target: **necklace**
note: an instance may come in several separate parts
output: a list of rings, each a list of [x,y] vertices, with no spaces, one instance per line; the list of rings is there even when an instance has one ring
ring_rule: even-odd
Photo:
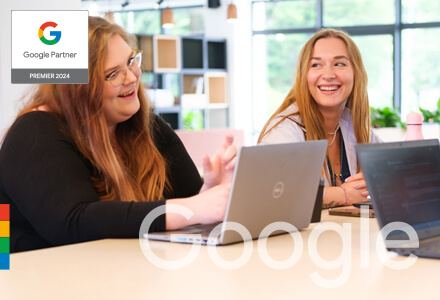
[[[330,177],[331,185],[333,186],[337,186],[337,180],[338,176],[343,182],[343,176],[340,172],[340,174],[337,174],[334,170],[329,158],[328,154],[326,157],[327,159],[328,169]]]
[[[339,122],[334,132],[326,133],[329,135],[333,135],[333,139],[332,140],[329,144],[328,146],[330,146],[334,143],[336,138],[337,132],[338,131],[340,127]]]

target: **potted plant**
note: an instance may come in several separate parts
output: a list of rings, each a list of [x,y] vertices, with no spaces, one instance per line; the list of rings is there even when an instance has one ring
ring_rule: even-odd
[[[440,98],[437,103],[437,109],[434,111],[426,110],[419,107],[419,109],[423,116],[424,120],[423,119],[424,123],[422,127],[423,134],[425,139],[435,138],[439,138],[440,136]]]
[[[440,123],[440,97],[437,103],[437,110],[433,111],[426,110],[419,107],[420,111],[422,114],[424,118],[424,122],[427,123]]]
[[[375,108],[371,107],[370,110],[371,114],[370,114],[373,130],[384,142],[399,141],[404,140],[406,130],[406,124],[401,121],[401,117],[396,109],[388,107],[380,108]]]

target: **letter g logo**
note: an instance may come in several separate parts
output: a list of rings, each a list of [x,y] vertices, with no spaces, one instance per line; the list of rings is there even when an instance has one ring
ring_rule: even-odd
[[[48,45],[53,45],[59,42],[59,41],[61,37],[61,31],[50,31],[50,36],[54,37],[54,39],[50,40],[46,39],[44,36],[44,31],[47,27],[51,27],[56,28],[58,24],[54,22],[47,22],[43,24],[40,27],[38,32],[40,40],[45,44]]]

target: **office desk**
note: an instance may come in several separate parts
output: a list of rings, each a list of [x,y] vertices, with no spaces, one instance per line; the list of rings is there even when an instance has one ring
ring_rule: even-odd
[[[284,270],[278,270],[264,263],[258,252],[257,241],[249,242],[253,247],[252,257],[241,267],[234,270],[226,270],[217,265],[208,254],[207,247],[202,246],[196,259],[185,268],[176,270],[166,270],[151,263],[143,254],[137,239],[103,240],[47,249],[20,253],[11,254],[11,270],[0,272],[0,299],[327,299],[439,299],[440,260],[418,258],[412,267],[402,270],[394,270],[387,267],[378,259],[376,251],[376,239],[379,231],[376,219],[365,219],[369,229],[364,237],[369,241],[369,254],[362,256],[369,259],[368,268],[361,268],[361,218],[329,216],[327,212],[323,212],[323,221],[333,222],[340,225],[351,226],[351,239],[347,245],[351,246],[351,251],[343,257],[349,262],[345,264],[350,274],[340,287],[329,288],[323,287],[313,281],[311,275],[318,272],[323,278],[333,280],[338,278],[344,270],[341,265],[333,270],[325,270],[311,258],[308,249],[309,235],[318,228],[315,223],[307,229],[295,234],[301,236],[304,242],[302,255],[294,265]],[[316,248],[322,259],[329,261],[338,259],[343,250],[343,240],[335,231],[324,231],[317,241]],[[267,239],[267,251],[274,260],[287,260],[294,252],[294,244],[292,236],[287,234]],[[161,242],[151,242],[150,246],[158,257],[169,260],[184,258],[192,245],[173,244]],[[220,257],[232,261],[237,259],[242,254],[244,245],[240,243],[216,248]],[[396,257],[391,260],[402,261],[407,257]],[[324,227],[329,228],[328,222]]]

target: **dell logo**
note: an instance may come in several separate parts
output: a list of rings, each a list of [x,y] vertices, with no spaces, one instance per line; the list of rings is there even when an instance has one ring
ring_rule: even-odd
[[[283,193],[284,191],[284,186],[283,182],[279,181],[275,184],[275,185],[273,189],[272,194],[275,199],[279,198]]]

